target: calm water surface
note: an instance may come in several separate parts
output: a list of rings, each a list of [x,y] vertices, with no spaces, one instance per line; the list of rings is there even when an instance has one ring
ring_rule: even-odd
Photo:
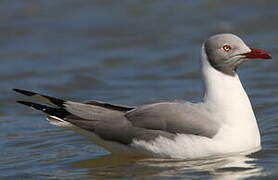
[[[149,1],[79,0],[42,1],[34,0],[1,0],[0,5],[0,56],[1,60],[0,73],[0,178],[19,179],[104,179],[108,178],[123,179],[226,179],[256,178],[261,179],[278,179],[278,174],[278,29],[278,1],[274,0],[263,1],[259,0],[247,1],[194,0],[184,1]],[[10,90],[15,87],[29,89],[60,97],[81,101],[95,99],[130,105],[137,105],[163,99],[185,99],[198,102],[202,93],[200,77],[198,70],[199,49],[203,40],[210,35],[219,32],[232,32],[239,35],[252,46],[270,51],[274,57],[272,61],[254,60],[243,65],[240,69],[240,76],[253,104],[262,136],[262,150],[247,157],[234,157],[210,160],[183,161],[155,159],[133,159],[111,155],[104,150],[71,131],[58,128],[48,124],[43,115],[14,103],[19,96]]]

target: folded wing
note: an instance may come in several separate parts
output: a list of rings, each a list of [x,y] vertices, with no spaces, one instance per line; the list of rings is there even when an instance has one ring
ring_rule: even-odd
[[[50,120],[57,121],[66,122],[85,130],[93,133],[106,141],[114,141],[123,144],[130,144],[134,139],[138,140],[151,141],[160,136],[173,139],[177,133],[186,134],[191,134],[209,137],[213,137],[216,133],[218,128],[217,124],[211,120],[204,118],[207,117],[206,111],[201,111],[197,105],[186,102],[167,102],[151,104],[138,107],[132,107],[108,103],[100,101],[90,101],[86,103],[78,103],[36,93],[30,91],[15,89],[15,91],[33,98],[47,105],[24,101],[17,101],[20,103],[38,110],[50,115]],[[52,124],[60,125],[56,122]],[[206,126],[209,122],[210,126]]]

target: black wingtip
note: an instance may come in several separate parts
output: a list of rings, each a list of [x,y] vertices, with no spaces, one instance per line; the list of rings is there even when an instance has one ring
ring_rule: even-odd
[[[23,94],[27,96],[32,96],[36,94],[36,93],[33,92],[20,89],[13,88],[15,89],[12,90],[18,93]]]
[[[32,103],[31,102],[23,101],[16,101],[17,103],[22,104],[27,106],[32,107]]]
[[[40,104],[27,101],[16,101],[17,103],[25,105],[33,108],[38,110],[43,111],[44,108],[45,110],[46,106],[48,109],[48,106],[42,105]]]
[[[43,112],[47,114],[55,116],[63,119],[65,117],[71,114],[64,109],[60,108],[55,108],[40,104],[27,101],[17,101],[17,103],[19,103],[35,109]]]
[[[63,106],[66,101],[62,99],[60,99],[53,97],[45,95],[44,95],[30,91],[19,89],[14,88],[13,91],[14,91],[27,96],[34,96],[34,98],[36,94],[37,95],[45,98],[49,100],[51,103],[60,107],[64,107]]]

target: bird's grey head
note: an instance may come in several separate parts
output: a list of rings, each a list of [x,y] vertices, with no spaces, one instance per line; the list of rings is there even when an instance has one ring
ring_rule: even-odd
[[[235,35],[231,34],[218,34],[213,36],[212,36],[205,41],[204,46],[207,57],[210,64],[213,67],[217,70],[229,75],[235,75],[235,72],[239,64],[240,64],[245,61],[249,58],[253,58],[270,59],[271,57],[269,53],[265,51],[259,49],[249,48],[240,38]]]

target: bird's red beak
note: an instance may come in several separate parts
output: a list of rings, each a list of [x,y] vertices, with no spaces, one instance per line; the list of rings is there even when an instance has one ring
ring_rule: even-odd
[[[270,54],[271,53],[269,53],[265,51],[260,49],[250,48],[251,50],[251,52],[245,53],[240,55],[246,56],[244,57],[249,58],[253,59],[255,58],[264,59],[270,59],[272,58]]]

